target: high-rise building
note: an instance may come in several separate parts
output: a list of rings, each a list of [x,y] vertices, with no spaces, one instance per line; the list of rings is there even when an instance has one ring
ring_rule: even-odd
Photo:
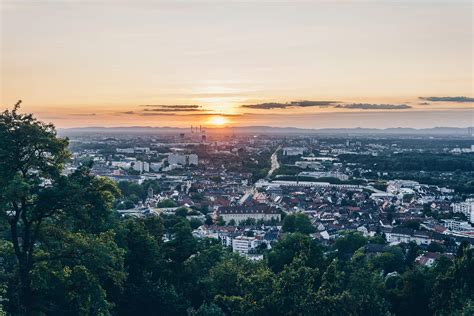
[[[463,213],[467,218],[469,222],[474,223],[474,199],[468,199],[464,202],[456,203],[453,204],[453,212],[456,213]]]

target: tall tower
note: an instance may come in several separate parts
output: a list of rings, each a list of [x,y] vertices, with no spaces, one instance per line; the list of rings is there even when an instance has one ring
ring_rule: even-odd
[[[147,193],[147,197],[150,199],[154,197],[153,187],[152,189],[151,184],[148,188]]]

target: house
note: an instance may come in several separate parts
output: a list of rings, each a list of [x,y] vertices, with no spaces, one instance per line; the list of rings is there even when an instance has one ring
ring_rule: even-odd
[[[431,267],[434,265],[435,261],[439,259],[441,256],[441,254],[436,252],[428,252],[419,256],[415,259],[416,264],[423,266],[430,267]]]

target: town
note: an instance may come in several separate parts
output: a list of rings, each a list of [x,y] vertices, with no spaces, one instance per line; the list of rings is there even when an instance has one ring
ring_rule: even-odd
[[[398,245],[405,253],[413,242],[420,249],[417,259],[418,264],[430,265],[441,256],[450,257],[461,244],[474,244],[474,146],[469,135],[458,137],[343,135],[293,135],[236,133],[230,129],[219,132],[196,126],[178,132],[133,134],[103,133],[70,134],[70,148],[74,158],[65,171],[71,172],[81,165],[90,164],[94,174],[112,179],[124,193],[116,202],[115,209],[122,217],[181,216],[190,221],[195,238],[215,238],[224,246],[252,260],[261,260],[267,250],[272,248],[285,232],[292,232],[303,229],[322,244],[330,246],[340,237],[352,231],[383,245]]]

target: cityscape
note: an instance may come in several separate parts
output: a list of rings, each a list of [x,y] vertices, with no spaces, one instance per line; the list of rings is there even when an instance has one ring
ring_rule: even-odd
[[[473,2],[462,0],[245,1],[159,0],[0,0],[0,316],[126,316],[130,315],[185,316],[343,316],[474,316],[474,159]]]
[[[191,222],[195,238],[211,238],[252,260],[263,260],[263,254],[285,231],[285,217],[307,216],[309,234],[324,245],[331,245],[339,237],[349,232],[358,232],[365,237],[383,236],[387,245],[409,244],[413,242],[423,250],[415,260],[422,262],[426,256],[438,256],[452,252],[461,242],[474,243],[474,198],[467,198],[474,193],[473,147],[471,129],[465,129],[465,135],[436,137],[409,135],[376,136],[341,134],[319,136],[313,135],[235,134],[230,130],[223,134],[211,130],[209,135],[201,126],[183,130],[178,134],[124,136],[115,132],[101,134],[84,130],[81,135],[72,133],[70,140],[73,162],[66,166],[66,171],[72,172],[82,165],[92,163],[91,172],[96,175],[106,177],[117,183],[124,196],[116,201],[115,209],[123,217],[171,216],[179,214]]]

